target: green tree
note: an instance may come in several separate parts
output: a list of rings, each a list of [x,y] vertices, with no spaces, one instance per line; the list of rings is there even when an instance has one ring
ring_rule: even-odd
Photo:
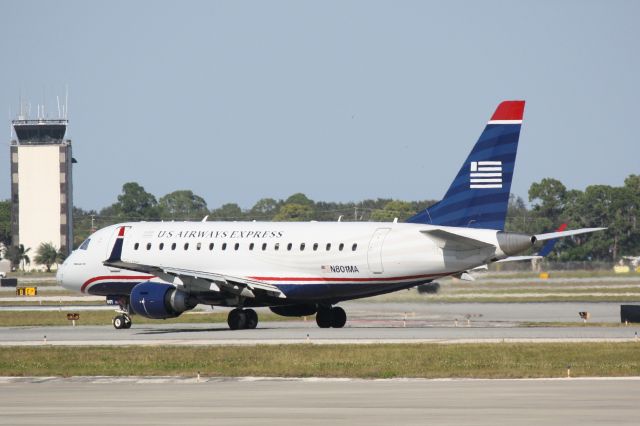
[[[285,200],[285,204],[297,204],[305,206],[308,206],[313,208],[314,204],[314,201],[308,198],[305,194],[301,193],[295,193]]]
[[[256,204],[252,207],[248,213],[250,219],[259,220],[269,220],[273,218],[278,211],[280,207],[281,203],[272,198],[263,198],[256,202]]]
[[[275,221],[309,221],[312,217],[314,212],[311,206],[292,203],[288,203],[283,205],[273,219]]]
[[[399,221],[403,221],[414,215],[416,212],[410,202],[408,202],[397,200],[387,202],[383,209],[374,211],[371,215],[371,220],[376,221],[385,222],[392,221],[397,217]]]
[[[541,182],[532,184],[528,194],[530,202],[533,202],[533,211],[537,219],[534,225],[533,232],[541,232],[552,229],[557,226],[560,220],[560,216],[564,210],[567,192],[566,188],[560,181],[550,178],[544,178]]]
[[[240,207],[235,203],[227,203],[217,209],[211,211],[210,216],[210,220],[231,221],[237,221],[243,219],[243,213]]]
[[[31,263],[30,259],[27,253],[30,251],[30,248],[25,248],[23,244],[19,244],[18,246],[11,246],[7,248],[5,256],[11,263],[13,268],[21,267],[24,271],[26,265]]]
[[[195,194],[190,190],[179,190],[170,193],[160,198],[158,204],[160,214],[162,219],[195,220],[200,220],[209,214],[206,202],[203,198]]]
[[[3,243],[7,248],[11,243],[12,236],[11,229],[11,204],[9,200],[0,201],[0,243]]]
[[[100,211],[102,216],[115,217],[119,221],[158,220],[160,215],[155,196],[145,191],[145,188],[134,182],[128,182],[123,185],[122,192],[118,197],[118,201],[114,204]]]
[[[44,265],[49,273],[52,265],[58,263],[60,256],[59,250],[50,242],[42,242],[39,246],[36,252],[34,259],[37,264]]]
[[[515,194],[510,194],[508,205],[507,219],[505,225],[505,230],[511,232],[518,232],[527,233],[529,229],[529,219],[528,210],[523,199]]]

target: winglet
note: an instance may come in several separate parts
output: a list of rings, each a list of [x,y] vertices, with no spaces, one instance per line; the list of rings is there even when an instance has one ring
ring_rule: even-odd
[[[118,234],[111,253],[109,258],[105,261],[110,263],[120,261],[122,252],[124,237],[126,227],[122,225],[119,229]]]

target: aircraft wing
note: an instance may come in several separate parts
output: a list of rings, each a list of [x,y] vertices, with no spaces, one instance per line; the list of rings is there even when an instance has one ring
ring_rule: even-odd
[[[267,293],[271,296],[281,298],[286,298],[285,294],[276,286],[256,280],[224,274],[166,266],[147,265],[128,262],[120,260],[108,260],[102,263],[106,266],[146,273],[156,276],[168,282],[172,282],[177,285],[184,286],[186,290],[190,292],[207,291],[224,291],[229,293],[251,298],[255,298],[255,291]]]

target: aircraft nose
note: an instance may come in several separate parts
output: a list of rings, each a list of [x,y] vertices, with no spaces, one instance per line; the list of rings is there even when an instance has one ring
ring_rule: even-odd
[[[56,280],[57,284],[67,289],[77,291],[80,289],[80,285],[78,281],[79,277],[77,267],[73,262],[72,258],[75,254],[71,254],[58,268],[56,275]]]
[[[66,262],[67,264],[66,260],[65,262],[58,266],[56,274],[56,281],[58,285],[63,286],[64,286],[64,283],[63,279],[64,275],[64,272],[66,268]]]

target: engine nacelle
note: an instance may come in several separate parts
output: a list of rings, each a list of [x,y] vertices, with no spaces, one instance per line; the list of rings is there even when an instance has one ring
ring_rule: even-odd
[[[317,310],[317,305],[313,304],[301,304],[300,305],[296,305],[276,306],[270,307],[271,311],[279,315],[287,317],[291,317],[310,316],[316,314]]]
[[[130,300],[130,304],[131,308],[135,313],[148,318],[159,319],[173,318],[178,316],[182,313],[187,310],[193,309],[197,304],[187,293],[179,290],[172,285],[160,283],[155,283],[147,281],[136,285],[131,291]]]

